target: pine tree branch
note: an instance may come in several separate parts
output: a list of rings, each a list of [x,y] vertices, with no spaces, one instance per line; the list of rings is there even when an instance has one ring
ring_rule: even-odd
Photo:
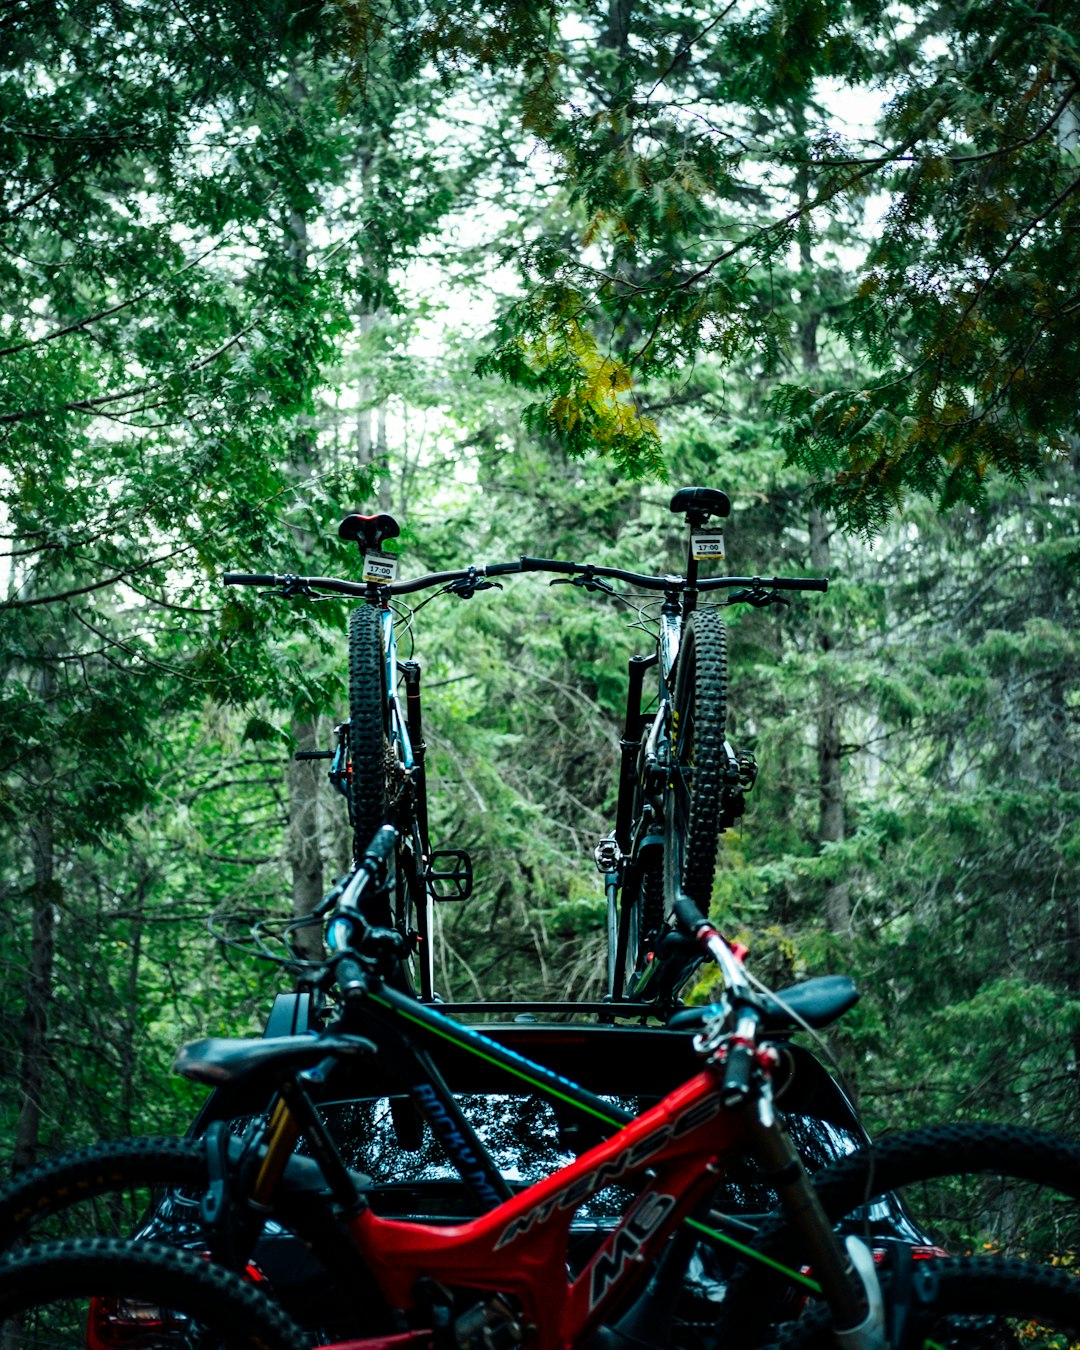
[[[43,604],[57,603],[106,588],[142,571],[190,551],[196,546],[193,543],[181,546],[165,554],[128,568],[122,570],[103,580],[57,593],[25,599],[14,598],[0,602],[0,610],[14,608],[24,609]]]
[[[172,666],[154,659],[123,642],[111,636],[93,624],[77,609],[73,608],[71,612],[76,620],[111,648],[119,649],[133,661],[158,669],[171,676],[179,679],[197,683],[203,682],[178,667]],[[129,674],[131,667],[119,667]]]
[[[1031,135],[1013,143],[975,154],[932,156],[933,160],[957,165],[983,162],[1005,156],[1030,145],[1043,137],[1058,121],[1080,89],[1080,81],[1071,85],[1049,118]],[[814,167],[839,168],[864,166],[877,167],[898,163],[919,164],[925,162],[925,157],[896,154],[888,154],[869,159],[840,159],[836,160],[816,159],[786,162]]]
[[[62,175],[33,196],[17,204],[0,216],[0,223],[6,224],[14,220],[21,214],[49,196],[65,183],[71,180],[86,161],[84,160],[76,164],[69,173]]]
[[[737,4],[739,0],[730,0],[729,4],[721,10],[719,14],[684,42],[677,50],[667,66],[656,79],[653,85],[645,97],[644,102],[648,104],[656,90],[665,80],[675,67],[680,59],[690,51],[696,42],[705,36],[723,20]]]
[[[73,401],[54,408],[45,407],[26,409],[0,415],[0,425],[7,425],[32,419],[53,411],[72,412],[92,412],[111,403],[153,392],[166,386],[169,381],[161,380],[89,399]],[[218,359],[244,338],[256,326],[254,320],[205,357],[184,367],[181,373],[186,376],[196,373]]]

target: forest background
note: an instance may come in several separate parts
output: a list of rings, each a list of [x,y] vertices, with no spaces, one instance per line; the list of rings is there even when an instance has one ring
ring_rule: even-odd
[[[193,1104],[168,1067],[185,1038],[259,1031],[280,975],[220,949],[206,931],[210,914],[307,911],[348,862],[344,805],[293,750],[326,746],[344,707],[344,605],[283,604],[220,586],[226,569],[352,575],[357,564],[334,530],[347,510],[390,509],[404,524],[405,573],[538,554],[678,571],[682,528],[665,507],[672,487],[703,482],[729,491],[728,564],[736,574],[829,574],[829,594],[729,617],[733,737],[761,766],[745,820],[725,837],[712,912],[769,981],[843,970],[864,992],[832,1043],[871,1126],[985,1115],[1077,1133],[1080,1035],[1077,562],[1080,16],[1074,3],[879,4],[874,0],[611,0],[611,4],[280,0],[11,0],[0,13],[0,530],[2,541],[0,812],[2,1135],[10,1165],[102,1135],[183,1128]],[[465,602],[443,597],[418,615],[436,844],[469,848],[479,877],[473,900],[439,909],[438,977],[444,997],[598,996],[603,974],[604,900],[591,849],[611,823],[626,657],[647,642],[616,603],[524,578]]]

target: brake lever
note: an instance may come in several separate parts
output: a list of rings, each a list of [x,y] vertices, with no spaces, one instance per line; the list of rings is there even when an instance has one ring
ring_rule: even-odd
[[[298,576],[287,574],[283,577],[282,584],[278,587],[259,591],[258,594],[263,597],[291,599],[297,597],[302,597],[317,600],[325,600],[333,597],[319,595]]]
[[[790,601],[776,592],[757,587],[751,587],[732,593],[727,600],[727,604],[748,603],[757,609],[774,604],[790,607]]]
[[[503,589],[503,584],[482,578],[478,575],[475,568],[470,568],[467,576],[450,583],[444,588],[447,593],[452,593],[463,599],[471,599],[476,592],[493,588]]]
[[[615,594],[614,588],[605,580],[587,573],[577,577],[557,578],[549,582],[549,586],[560,584],[569,584],[584,588],[589,591],[600,592]]]

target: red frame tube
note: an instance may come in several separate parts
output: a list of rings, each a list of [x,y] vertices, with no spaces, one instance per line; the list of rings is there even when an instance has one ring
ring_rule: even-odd
[[[567,1350],[580,1344],[651,1263],[674,1228],[714,1186],[731,1158],[746,1150],[747,1132],[741,1116],[722,1110],[716,1076],[705,1070],[574,1162],[474,1220],[454,1225],[434,1225],[381,1218],[367,1209],[350,1222],[355,1242],[390,1304],[410,1311],[416,1307],[416,1284],[423,1276],[448,1285],[509,1294],[521,1304],[534,1350]],[[652,1174],[622,1217],[575,1279],[567,1278],[567,1257],[571,1222],[578,1207],[605,1186],[632,1178],[648,1167]],[[347,1343],[363,1350],[380,1350],[386,1338]]]

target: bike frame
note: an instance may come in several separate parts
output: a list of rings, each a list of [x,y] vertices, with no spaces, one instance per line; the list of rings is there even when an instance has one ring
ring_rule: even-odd
[[[640,852],[644,820],[633,818],[633,797],[639,788],[647,799],[648,779],[659,771],[665,774],[670,761],[673,730],[671,678],[681,645],[685,614],[678,589],[668,589],[659,621],[655,655],[649,657],[633,656],[630,661],[614,841],[617,851],[597,860],[603,861],[609,932],[608,996],[613,1002],[647,997],[653,966],[638,974],[629,992],[624,987],[628,953],[637,947],[640,934],[635,929],[638,914],[627,892],[640,886]],[[641,724],[641,705],[645,668],[657,666],[657,710],[646,730]],[[663,802],[652,802],[657,823],[664,824]]]

